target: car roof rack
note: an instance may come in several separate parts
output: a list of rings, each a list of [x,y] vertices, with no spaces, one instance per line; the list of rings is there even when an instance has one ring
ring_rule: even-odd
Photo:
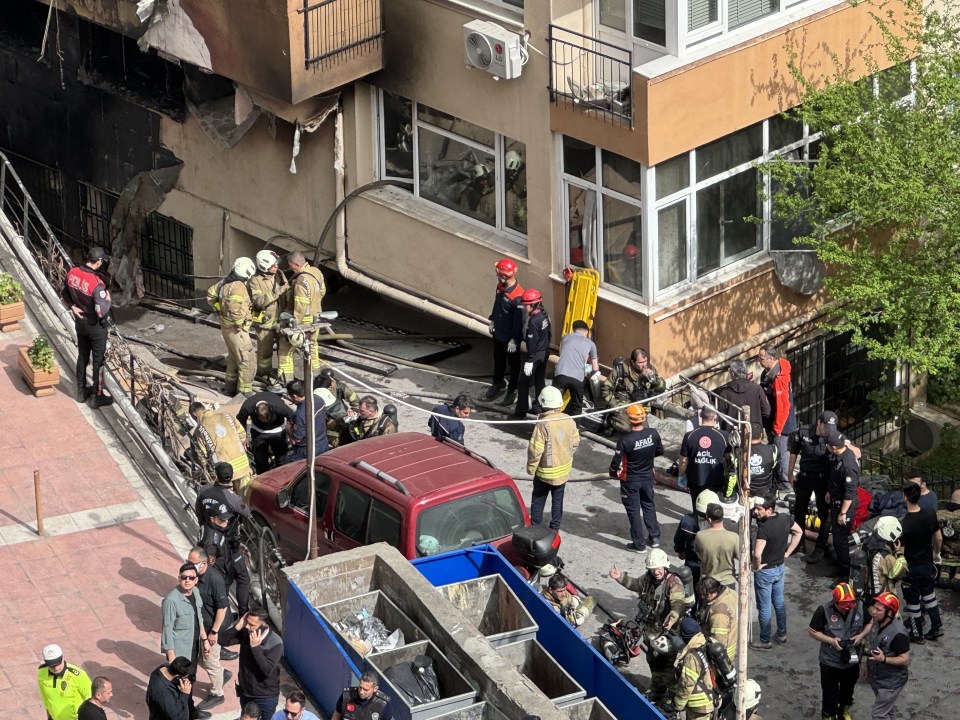
[[[453,440],[449,437],[441,437],[439,441],[450,445],[456,449],[461,451],[493,468],[495,467],[491,461],[486,457],[465,447],[464,445]]]
[[[354,459],[348,463],[352,467],[358,468],[370,473],[379,479],[392,485],[405,495],[409,496],[410,492],[403,484],[403,483],[391,475],[377,468],[368,462],[358,459]]]

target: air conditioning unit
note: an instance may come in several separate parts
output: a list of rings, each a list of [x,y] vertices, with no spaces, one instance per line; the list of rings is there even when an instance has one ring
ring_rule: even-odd
[[[936,447],[939,443],[942,429],[945,424],[957,424],[956,419],[944,413],[935,407],[921,403],[918,403],[910,408],[911,419],[906,423],[905,431],[906,449],[919,453],[926,452]]]
[[[463,25],[465,57],[469,66],[484,70],[499,79],[513,79],[520,76],[522,70],[524,53],[521,37],[517,34],[488,21],[475,20]]]

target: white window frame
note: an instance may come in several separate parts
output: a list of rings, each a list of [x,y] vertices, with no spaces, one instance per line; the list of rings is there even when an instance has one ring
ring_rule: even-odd
[[[527,246],[529,229],[529,216],[526,235],[506,225],[506,189],[504,183],[504,168],[507,140],[521,142],[518,138],[508,138],[502,134],[461,117],[465,121],[489,131],[494,135],[494,147],[489,146],[425,121],[420,120],[418,110],[420,104],[409,98],[403,98],[411,102],[413,174],[411,192],[421,202],[486,230],[501,233],[514,243]],[[420,195],[419,132],[421,128],[494,157],[496,218],[493,226],[466,214],[440,204]],[[377,134],[377,179],[391,179],[410,183],[412,179],[388,174],[386,160],[385,126],[383,90],[378,88],[376,94]],[[526,165],[526,142],[524,146],[524,161]]]

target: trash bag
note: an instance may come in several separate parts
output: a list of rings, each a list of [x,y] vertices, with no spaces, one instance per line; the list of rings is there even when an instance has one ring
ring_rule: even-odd
[[[384,673],[401,693],[408,704],[414,706],[425,704],[439,700],[441,696],[438,679],[434,667],[433,659],[424,655],[418,655],[413,662],[402,662],[387,668]]]

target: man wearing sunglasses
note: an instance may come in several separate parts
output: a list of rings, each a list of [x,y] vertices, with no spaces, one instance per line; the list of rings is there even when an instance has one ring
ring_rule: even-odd
[[[271,720],[319,720],[315,714],[305,709],[306,700],[304,694],[297,690],[290,692],[286,699],[283,710],[279,710],[272,716]]]
[[[180,566],[177,586],[164,597],[161,607],[162,613],[161,650],[169,664],[179,657],[187,658],[190,662],[190,672],[186,675],[192,684],[195,679],[196,669],[201,653],[210,653],[210,646],[202,617],[202,600],[195,590],[199,577],[198,567],[189,562]],[[192,718],[209,718],[211,713],[194,709],[192,695],[188,698]]]

